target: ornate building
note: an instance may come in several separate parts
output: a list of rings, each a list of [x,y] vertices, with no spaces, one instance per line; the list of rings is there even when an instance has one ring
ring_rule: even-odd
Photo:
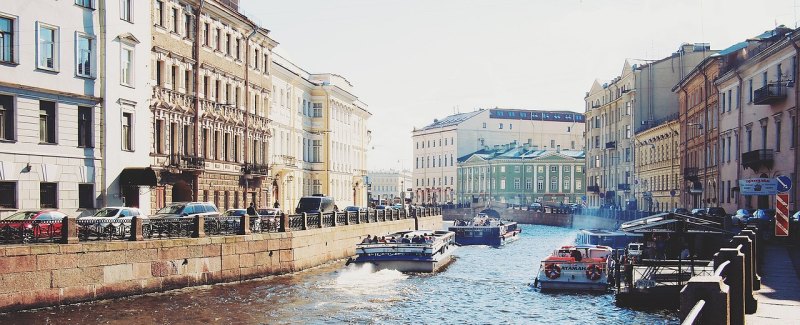
[[[153,0],[152,5],[152,26],[151,81],[153,88],[151,107],[153,113],[152,168],[158,177],[158,184],[152,191],[153,211],[172,201],[211,201],[221,209],[247,206],[251,201],[262,207],[269,203],[270,187],[267,178],[267,148],[270,136],[268,112],[272,86],[270,72],[272,49],[278,44],[268,36],[269,31],[260,27],[238,11],[238,1],[181,1]]]
[[[640,210],[653,212],[660,211],[669,211],[682,205],[682,193],[678,175],[681,173],[681,152],[683,152],[679,136],[680,128],[676,115],[670,119],[660,120],[637,129],[636,136],[636,152],[634,190]]]

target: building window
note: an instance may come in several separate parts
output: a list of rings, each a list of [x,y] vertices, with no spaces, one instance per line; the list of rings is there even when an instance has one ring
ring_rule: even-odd
[[[15,117],[14,96],[0,95],[0,140],[14,140],[15,123],[14,122]]]
[[[229,33],[227,33],[225,39],[226,40],[225,43],[226,55],[230,56],[231,54],[231,34]]]
[[[749,127],[746,131],[747,150],[748,152],[752,150],[752,131]],[[738,151],[737,154],[738,156]]]
[[[92,5],[93,0],[75,0],[75,4],[79,6],[91,9],[93,8]]]
[[[78,106],[78,147],[93,147],[92,129],[93,125],[93,107],[86,107]]]
[[[164,120],[158,119],[155,124],[155,152],[158,154],[164,154],[165,150],[165,144],[164,131],[165,133],[164,124]]]
[[[176,33],[176,35],[179,31],[179,12],[177,8],[172,8],[171,12],[172,12],[171,18],[172,20],[172,32]]]
[[[122,127],[121,131],[122,135],[122,150],[129,151],[133,151],[133,114],[129,112],[122,112]]]
[[[503,123],[499,123],[499,129],[503,129]]]
[[[5,17],[0,17],[0,62],[10,63],[14,62],[14,46],[16,45],[14,41],[14,25],[15,21],[13,19]]]
[[[94,40],[92,37],[85,35],[81,34],[77,34],[76,61],[76,75],[83,77],[92,77],[92,68]]]
[[[551,179],[550,186],[550,190],[553,191],[558,191],[558,179],[554,177],[554,178]]]
[[[322,103],[313,103],[313,116],[311,117],[322,117]]]
[[[565,178],[563,181],[563,189],[565,190],[569,190],[570,188],[570,180],[569,178]]]
[[[86,209],[94,209],[95,207],[94,184],[78,184],[79,196],[79,208]]]
[[[57,70],[58,55],[59,51],[58,47],[59,41],[59,30],[57,27],[48,25],[42,23],[38,23],[38,69]]]
[[[482,128],[485,128],[483,129],[487,128],[487,123],[485,122],[482,123]]]
[[[183,36],[186,38],[194,40],[193,34],[194,35],[193,21],[190,13],[186,13],[184,16],[184,31]]]
[[[57,183],[52,183],[40,182],[40,208],[45,209],[53,209],[58,208]]]
[[[235,43],[235,56],[236,60],[240,60],[240,53],[241,40],[238,38],[236,38]]]
[[[544,189],[543,180],[537,180],[537,191],[543,191]]]
[[[132,22],[132,18],[133,16],[132,12],[133,8],[133,0],[120,0],[120,18],[125,21]]]
[[[17,199],[16,182],[0,181],[0,208],[9,209],[17,209]]]
[[[551,166],[550,168],[550,172],[554,173],[558,172],[558,167],[556,166]]]
[[[163,14],[164,4],[162,0],[156,0],[156,5],[154,9],[155,11],[155,19],[156,25],[163,27],[164,26],[163,21]]]
[[[514,189],[518,190],[521,189],[521,179],[517,178],[514,181]]]
[[[56,143],[56,120],[55,116],[56,110],[56,102],[40,101],[39,120],[40,142],[53,144]]]
[[[221,29],[217,28],[216,30],[215,28],[215,49],[218,51],[222,50],[221,49]]]
[[[120,83],[123,85],[133,87],[134,85],[134,71],[133,67],[134,57],[134,49],[131,47],[123,44],[121,50],[121,59],[120,64],[121,68],[120,75]],[[158,83],[160,86],[160,72],[161,62],[157,62],[156,66]]]
[[[210,24],[208,23],[204,23],[204,34],[203,45],[205,46],[209,46],[210,36]]]
[[[748,103],[752,103],[753,99],[753,81],[754,80],[750,79],[748,81]]]
[[[528,178],[526,179],[525,188],[527,190],[531,190],[532,188],[532,179]]]
[[[500,189],[503,190],[506,188],[506,181],[505,179],[501,179],[500,182]]]
[[[320,162],[321,142],[321,140],[313,140],[312,143],[312,154],[311,161],[314,162]]]
[[[557,145],[555,145],[555,140],[551,140],[550,145],[551,148],[553,148]]]

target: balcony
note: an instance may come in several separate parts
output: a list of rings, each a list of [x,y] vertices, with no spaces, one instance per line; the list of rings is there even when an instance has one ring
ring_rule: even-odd
[[[588,192],[597,193],[601,192],[600,191],[599,185],[591,185],[587,187]]]
[[[607,142],[605,145],[605,149],[616,149],[617,144],[616,141],[610,141],[612,142]]]
[[[243,166],[242,171],[243,171],[245,175],[250,175],[250,177],[262,177],[267,175],[268,173],[268,166],[264,164],[258,164],[248,163]]]
[[[772,149],[762,149],[758,150],[750,151],[742,154],[742,167],[752,169],[753,171],[757,171],[763,167],[772,168],[774,163],[774,154]]]
[[[785,84],[778,83],[776,84],[768,84],[765,86],[754,91],[753,103],[757,105],[770,105],[781,102],[786,99],[787,92]]]
[[[685,181],[686,180],[692,181],[696,181],[699,179],[698,176],[699,168],[697,167],[685,167],[683,173]]]
[[[630,191],[630,184],[626,183],[622,184],[618,184],[618,185],[617,189],[621,191],[626,191],[626,192]]]
[[[205,159],[202,157],[190,155],[173,154],[169,156],[168,166],[170,167],[177,168],[182,171],[201,171],[205,169]]]

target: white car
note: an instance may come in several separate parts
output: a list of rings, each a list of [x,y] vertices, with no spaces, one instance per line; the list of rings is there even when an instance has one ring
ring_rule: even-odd
[[[137,208],[131,207],[106,207],[98,210],[94,215],[85,217],[78,218],[78,227],[79,237],[84,237],[95,236],[104,234],[109,235],[115,234],[121,236],[130,232],[131,221],[134,216],[143,220],[143,224],[149,224],[149,218]],[[143,231],[148,232],[147,226]]]
[[[97,220],[104,221],[107,219],[117,221],[131,220],[135,216],[144,219],[148,219],[148,217],[137,208],[133,207],[106,207],[98,210],[94,215],[80,218],[77,220]]]

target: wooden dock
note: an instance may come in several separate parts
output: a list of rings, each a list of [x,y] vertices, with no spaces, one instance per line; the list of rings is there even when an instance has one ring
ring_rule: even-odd
[[[746,315],[746,324],[800,324],[800,282],[798,268],[800,264],[800,246],[788,246],[767,245],[764,249],[764,262],[759,269],[762,281],[760,290],[755,295],[758,302],[758,308],[756,314]]]

